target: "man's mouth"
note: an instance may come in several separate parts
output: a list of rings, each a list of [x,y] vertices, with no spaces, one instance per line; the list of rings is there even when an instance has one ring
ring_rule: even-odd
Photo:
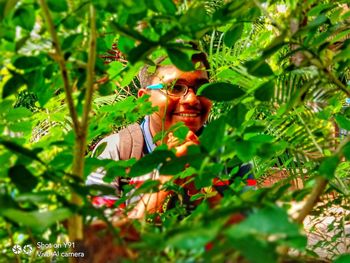
[[[200,115],[197,113],[196,114],[192,113],[178,113],[180,114],[176,114],[183,117],[196,117]]]
[[[201,114],[198,112],[177,112],[179,113],[174,113],[174,115],[177,115],[183,117],[197,117]]]

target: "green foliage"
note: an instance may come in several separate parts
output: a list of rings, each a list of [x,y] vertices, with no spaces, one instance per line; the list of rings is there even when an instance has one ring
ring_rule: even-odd
[[[337,128],[350,131],[349,116],[343,99],[350,97],[349,84],[350,43],[349,38],[350,12],[346,1],[209,1],[133,0],[112,2],[104,0],[82,1],[59,1],[1,0],[0,5],[0,161],[2,165],[0,173],[0,248],[9,260],[15,259],[11,249],[12,243],[27,244],[34,242],[59,243],[68,232],[62,221],[74,215],[82,215],[86,224],[90,218],[106,219],[102,209],[93,209],[88,196],[114,195],[114,190],[105,186],[85,186],[84,178],[99,167],[105,170],[104,182],[111,183],[121,177],[136,177],[158,169],[161,174],[172,175],[174,180],[161,187],[157,181],[147,181],[134,195],[155,191],[160,187],[169,188],[179,199],[175,207],[158,216],[162,225],[133,223],[140,234],[140,240],[130,248],[139,251],[139,261],[173,262],[234,261],[242,257],[251,262],[276,262],[284,256],[277,253],[280,246],[287,246],[305,253],[306,240],[284,209],[274,204],[311,193],[313,179],[321,175],[341,197],[348,197],[350,152],[348,135],[342,141],[333,133]],[[145,63],[154,67],[154,61],[164,54],[182,71],[194,70],[190,57],[193,51],[187,41],[192,42],[208,54],[211,82],[202,86],[197,93],[214,101],[211,119],[200,136],[200,145],[189,147],[187,156],[176,158],[174,152],[161,145],[152,153],[138,160],[120,161],[100,160],[95,157],[106,148],[103,143],[95,151],[95,156],[91,158],[91,149],[103,137],[156,111],[146,96],[136,99],[137,73]],[[243,162],[254,164],[252,171],[259,182],[279,171],[284,171],[289,178],[270,188],[243,192],[246,177],[235,176]],[[183,199],[184,192],[177,183],[187,177],[200,191],[189,198],[197,203],[193,211],[187,211]],[[229,180],[230,184],[219,203],[210,209],[213,180]],[[286,184],[293,178],[302,178],[307,188],[291,193]],[[181,141],[185,139],[188,129],[179,123],[170,130]],[[243,211],[247,215],[244,221],[229,226],[231,216]],[[72,173],[79,154],[86,154],[80,174]],[[85,109],[89,120],[85,130],[82,124],[77,130],[75,125],[86,118]],[[90,105],[88,95],[90,86],[95,91]],[[349,259],[344,255],[334,261],[340,263]],[[209,241],[214,243],[212,250],[204,250]],[[83,140],[82,147],[76,152],[78,140]],[[130,186],[123,186],[126,193],[132,193]],[[81,203],[74,202],[72,196],[79,196]],[[48,24],[46,11],[50,14],[52,25]],[[97,55],[96,64],[91,57],[95,51]],[[32,261],[41,259],[34,253]],[[128,199],[124,194],[118,202]],[[164,131],[156,139],[166,136]],[[98,31],[93,33],[93,23]],[[91,10],[96,12],[94,21]],[[21,254],[16,260],[25,259]]]
[[[215,83],[209,83],[204,85],[199,89],[198,94],[206,97],[212,100],[217,101],[228,101],[233,100],[240,97],[244,95],[245,92],[239,88],[239,86],[228,83],[221,82],[217,82]]]

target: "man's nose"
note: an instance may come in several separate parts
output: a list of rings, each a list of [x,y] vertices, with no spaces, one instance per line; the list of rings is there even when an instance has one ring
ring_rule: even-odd
[[[191,106],[194,106],[199,104],[200,102],[197,96],[193,90],[194,89],[190,88],[189,89],[186,95],[182,97],[181,102],[185,104],[187,104]]]

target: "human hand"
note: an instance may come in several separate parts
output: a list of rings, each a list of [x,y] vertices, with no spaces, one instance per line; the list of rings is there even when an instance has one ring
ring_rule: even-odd
[[[175,150],[175,154],[178,158],[187,154],[187,148],[191,145],[197,145],[199,144],[199,140],[197,136],[191,131],[190,130],[187,134],[185,139],[183,143],[181,144],[180,145],[179,139],[174,136],[173,133],[169,133],[168,135],[167,144],[169,148],[170,149],[174,148]]]

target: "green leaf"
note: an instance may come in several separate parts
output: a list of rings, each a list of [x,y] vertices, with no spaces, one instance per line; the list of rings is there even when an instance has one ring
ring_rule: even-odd
[[[77,24],[81,23],[81,20],[83,20],[83,17],[79,17],[71,15],[72,16],[68,16],[63,22],[64,27],[68,29],[76,29]]]
[[[276,251],[276,246],[264,240],[259,240],[256,236],[252,235],[248,235],[240,238],[231,238],[232,242],[231,243],[233,248],[234,248],[241,252],[244,257],[250,262],[259,263],[276,263],[278,258]],[[254,251],[254,253],[251,252]]]
[[[240,89],[238,85],[222,82],[217,82],[213,83],[210,83],[202,85],[199,89],[197,93],[200,96],[204,96],[212,100],[217,101],[228,101],[233,100],[240,97],[244,95],[246,93],[241,89]]]
[[[334,5],[335,4],[327,3],[325,4],[318,4],[316,5],[308,11],[307,15],[310,16],[315,16],[319,15],[319,13],[324,11],[325,10],[332,8]]]
[[[200,141],[202,146],[207,149],[208,153],[219,149],[222,145],[225,136],[225,119],[222,117],[211,122],[207,125],[203,131],[203,132],[200,137]]]
[[[21,6],[14,12],[13,19],[14,23],[19,26],[29,31],[30,31],[33,29],[35,22],[35,11],[33,7],[29,6]]]
[[[9,129],[14,132],[21,132],[25,133],[23,135],[28,133],[30,134],[32,130],[33,124],[31,120],[29,121],[23,121],[11,123],[8,126]]]
[[[114,186],[111,184],[107,185],[103,185],[99,184],[98,185],[94,184],[95,185],[87,185],[86,187],[88,190],[90,195],[95,196],[102,196],[111,195],[115,195],[116,191]]]
[[[153,10],[157,12],[160,12],[164,14],[169,14],[174,15],[176,12],[176,6],[172,0],[150,0],[146,1],[147,5]]]
[[[50,10],[54,12],[63,12],[68,11],[68,5],[66,0],[58,0],[60,1],[54,0],[47,0],[47,3]]]
[[[109,64],[109,67],[107,71],[109,78],[109,80],[113,80],[114,78],[120,74],[124,67],[124,66],[121,62],[117,61],[114,61]]]
[[[177,10],[176,6],[174,2],[175,1],[169,0],[161,0],[159,1],[154,1],[156,2],[160,2],[164,10],[164,13],[169,13],[167,14],[175,15],[175,14]]]
[[[43,164],[44,164],[43,161],[41,161],[37,155],[37,152],[28,149],[11,141],[0,139],[0,144],[4,146],[8,149],[14,152],[25,156],[38,161]]]
[[[335,116],[336,121],[340,127],[341,128],[346,130],[350,130],[350,119],[349,119],[344,116],[338,114],[338,115]]]
[[[5,209],[0,212],[1,215],[21,225],[28,227],[37,231],[44,231],[48,229],[48,227],[55,223],[63,220],[71,216],[72,212],[66,208],[61,208],[51,211],[41,212],[37,211],[31,212],[27,212],[15,209]]]
[[[92,0],[92,2],[95,6],[97,10],[100,9],[105,9],[108,5],[108,0]]]
[[[258,100],[263,101],[269,101],[273,98],[274,94],[274,81],[272,80],[269,81],[263,84],[256,89],[254,93],[254,97]]]
[[[4,100],[0,101],[0,112],[2,113],[8,111],[8,109],[13,108],[14,101],[9,99]]]
[[[265,207],[252,214],[245,220],[239,224],[232,226],[227,232],[228,237],[234,237],[238,238],[246,236],[247,234],[258,235],[265,235],[267,236],[275,234],[281,234],[280,238],[284,239],[288,237],[292,237],[301,236],[299,232],[298,226],[290,221],[287,212],[283,209],[277,206],[273,206],[269,207]]]
[[[74,48],[76,48],[76,46],[81,46],[81,42],[82,42],[84,37],[83,36],[82,34],[74,34],[70,35],[63,40],[62,47],[61,45],[62,50],[68,50]]]
[[[251,160],[253,160],[252,159],[256,153],[256,147],[257,147],[256,143],[255,143],[248,141],[235,141],[237,142],[233,142],[233,146],[236,151],[237,155],[243,162],[247,162]]]
[[[144,181],[139,188],[137,188],[135,192],[134,191],[133,196],[140,196],[142,194],[146,193],[157,192],[159,189],[160,181],[156,180],[149,179],[149,180]]]
[[[2,97],[3,99],[17,92],[17,90],[21,87],[26,84],[25,80],[24,79],[21,75],[17,74],[13,76],[4,84],[3,89]]]
[[[131,49],[135,47],[135,40],[129,37],[123,35],[119,38],[118,43],[118,47],[122,53],[127,54]]]
[[[266,58],[265,59],[269,57],[275,53],[283,46],[287,43],[284,42],[285,38],[285,35],[283,34],[277,37],[270,43],[268,47],[264,49],[262,54],[262,58]]]
[[[310,29],[316,28],[322,25],[327,24],[325,23],[329,20],[327,16],[323,14],[320,15],[313,20],[307,24],[307,26],[303,29],[306,30],[306,29],[310,31]]]
[[[350,142],[349,142],[343,146],[342,151],[344,155],[348,162],[349,160],[350,162]]]
[[[226,122],[231,126],[236,128],[240,128],[243,123],[244,123],[246,114],[247,114],[248,110],[246,106],[244,104],[240,103],[237,105],[236,105],[227,113],[226,118]]]
[[[167,48],[167,53],[172,63],[179,69],[183,71],[191,71],[195,69],[193,64],[189,56],[184,52],[178,49],[172,48]]]
[[[9,0],[5,1],[5,3],[3,13],[0,14],[0,20],[1,20],[8,15],[9,15],[9,14],[16,5],[18,1],[19,0]]]
[[[185,140],[186,137],[189,131],[189,128],[183,124],[183,125],[179,127],[174,130],[173,135],[179,139],[181,141]]]
[[[124,167],[116,166],[112,166],[114,167],[108,168],[106,173],[104,177],[103,176],[103,181],[110,184],[111,183],[115,181],[118,177],[122,177],[125,176],[126,172],[126,168]]]
[[[275,139],[272,135],[264,134],[260,134],[251,136],[250,137],[246,139],[252,142],[265,143],[270,143],[274,141]]]
[[[8,172],[11,180],[21,192],[31,192],[36,186],[38,182],[38,179],[28,170],[27,170],[25,166],[21,165],[17,165],[15,166],[10,168]]]
[[[24,107],[17,107],[19,108],[10,109],[6,115],[5,114],[5,119],[9,121],[17,121],[20,119],[31,117],[33,114],[30,110]]]
[[[128,59],[131,64],[134,64],[138,61],[143,61],[141,60],[147,59],[146,58],[156,46],[149,43],[143,42],[141,44],[131,49],[128,53]]]
[[[156,150],[152,152],[152,153],[145,156],[135,163],[132,167],[129,174],[130,177],[134,177],[143,175],[148,173],[159,167],[162,163],[166,161],[168,158],[172,159],[176,156],[170,151],[160,150]]]
[[[28,69],[38,67],[40,67],[42,64],[41,60],[37,57],[31,56],[23,56],[16,59],[13,64],[16,68],[21,69]]]
[[[34,193],[33,192],[25,193],[19,195],[15,197],[15,200],[18,202],[30,202],[38,204],[39,203],[45,203],[49,202],[49,195],[53,193],[50,191],[43,191]]]
[[[198,228],[198,227],[188,229],[180,231],[171,236],[167,237],[167,244],[173,247],[180,249],[190,250],[197,249],[202,249],[209,242],[215,238],[219,230],[220,224],[214,225],[213,223],[211,226],[205,227]]]
[[[342,254],[344,255],[340,255],[334,262],[335,263],[346,263],[350,262],[350,254]]]
[[[138,73],[141,67],[145,65],[143,64],[145,63],[139,62],[134,65],[128,66],[127,66],[123,72],[122,71],[121,77],[122,75],[121,86],[124,86],[122,87],[129,85],[130,83],[133,79]]]
[[[187,156],[178,157],[164,163],[159,170],[161,174],[171,175],[175,175],[183,171],[186,164],[191,164],[192,160],[193,162],[195,157],[196,158],[203,157],[199,155],[191,155],[193,156],[185,155]]]
[[[248,72],[252,75],[259,77],[265,77],[270,76],[274,74],[270,66],[265,61],[261,59],[260,59],[248,61],[245,63],[245,67],[246,67]]]
[[[32,70],[24,75],[23,74],[23,78],[25,78],[25,82],[26,80],[28,90],[29,90],[37,95],[37,97],[41,97],[43,94],[40,93],[44,93],[51,90],[45,84],[45,80],[43,74],[43,72],[40,67],[39,69],[33,70]],[[41,92],[44,88],[45,92]]]
[[[100,146],[99,144],[97,148],[95,148],[94,152],[94,156],[98,157],[99,156],[102,154],[105,149],[107,145],[107,142],[104,142],[100,144]]]
[[[335,171],[340,161],[339,157],[335,156],[331,156],[329,157],[325,157],[320,166],[318,171],[320,175],[328,179],[332,179],[334,177]]]
[[[238,39],[239,40],[243,32],[244,26],[244,24],[243,23],[240,23],[236,24],[227,31],[224,36],[224,44],[228,47],[232,47],[235,43]]]

